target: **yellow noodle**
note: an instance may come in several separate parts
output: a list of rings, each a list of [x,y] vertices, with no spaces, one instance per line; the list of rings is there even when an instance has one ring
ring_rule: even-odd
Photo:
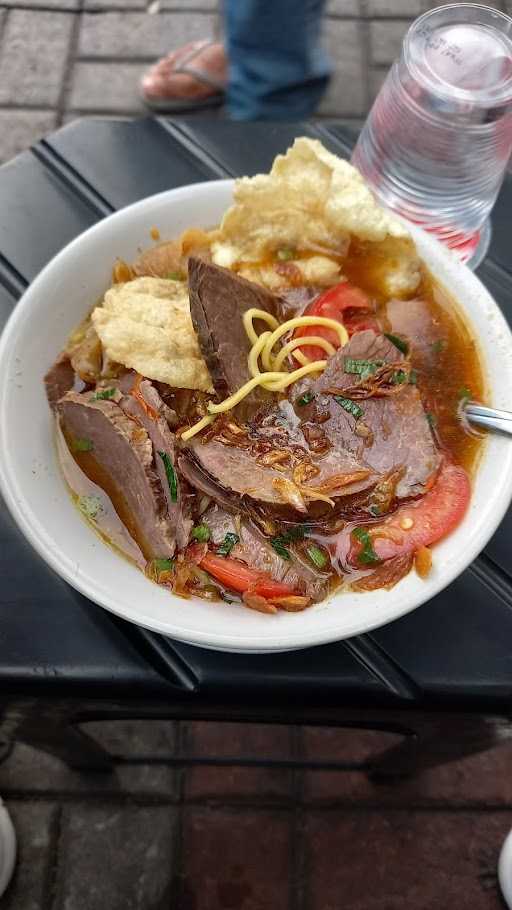
[[[267,370],[271,369],[272,350],[277,341],[285,334],[293,329],[304,326],[322,326],[336,331],[340,339],[340,346],[343,346],[348,341],[348,334],[344,326],[335,320],[321,317],[309,316],[296,317],[287,321],[274,330],[268,339],[262,352],[262,361],[264,366]]]
[[[273,331],[279,326],[278,320],[269,313],[257,308],[251,308],[243,314],[243,325],[251,343],[253,345],[257,342],[258,338],[253,326],[253,319],[259,319],[267,323]]]
[[[304,345],[308,345],[320,347],[331,357],[335,352],[335,347],[325,339],[320,336],[305,336],[290,341],[282,347],[278,354],[273,361],[273,369],[280,370],[288,355],[298,347]],[[302,354],[305,361],[303,365],[310,363],[309,359]],[[297,357],[297,351],[294,356]],[[263,333],[266,335],[271,333]]]
[[[268,337],[270,336],[271,332],[267,331],[260,336],[253,345],[248,356],[248,366],[250,374],[254,377],[261,374],[258,364],[258,359]]]
[[[190,428],[181,434],[180,437],[182,440],[186,441],[191,438],[197,433],[209,425],[215,420],[215,416],[206,416],[203,418]]]

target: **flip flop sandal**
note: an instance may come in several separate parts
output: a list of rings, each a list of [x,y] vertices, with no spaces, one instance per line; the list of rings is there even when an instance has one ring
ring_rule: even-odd
[[[164,112],[174,112],[218,106],[223,103],[225,90],[225,83],[209,74],[206,70],[200,67],[191,65],[192,61],[208,47],[218,43],[218,42],[206,40],[197,44],[187,53],[176,61],[176,65],[172,67],[171,75],[188,75],[206,87],[216,89],[215,93],[202,98],[179,98],[151,96],[147,96],[143,89],[141,91],[142,99],[147,106],[153,110]]]

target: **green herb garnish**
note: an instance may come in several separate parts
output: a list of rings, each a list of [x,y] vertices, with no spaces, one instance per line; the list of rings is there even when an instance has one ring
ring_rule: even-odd
[[[432,343],[431,348],[433,353],[439,353],[443,351],[445,349],[446,345],[446,341],[443,339],[439,339]]]
[[[297,399],[297,406],[305,406],[313,401],[315,396],[313,392],[307,391],[301,396]]]
[[[360,375],[363,380],[374,374],[378,368],[384,365],[384,361],[373,361],[362,359],[346,358],[344,360],[344,373],[355,374]]]
[[[226,557],[230,554],[235,545],[239,542],[239,536],[235,533],[229,532],[225,535],[224,539],[217,549],[217,555],[221,556]]]
[[[288,261],[293,259],[295,255],[295,251],[291,248],[284,248],[277,251],[277,258],[282,261]]]
[[[292,527],[283,534],[270,540],[272,546],[276,553],[284,558],[289,560],[291,558],[287,545],[295,541],[304,539],[304,536],[312,530],[309,525],[297,525]]]
[[[467,387],[461,387],[458,392],[458,397],[464,404],[471,399],[472,395],[471,390]]]
[[[307,554],[315,566],[320,569],[323,569],[326,565],[328,561],[328,558],[324,551],[316,545],[312,544],[307,547],[306,550]]]
[[[342,408],[353,416],[356,420],[363,416],[364,412],[362,408],[360,408],[353,400],[336,395],[335,394],[334,399]]]
[[[168,272],[167,279],[170,280],[175,281],[179,281],[184,280],[183,276],[180,272],[174,271],[169,273]]]
[[[271,545],[277,554],[286,560],[290,560],[291,556],[289,550],[285,547],[284,543],[286,542],[284,537],[277,537],[270,540]]]
[[[102,501],[98,496],[90,495],[83,495],[78,498],[77,504],[81,512],[89,519],[94,520],[103,509]]]
[[[167,558],[156,558],[151,561],[157,572],[165,572],[174,570],[175,562],[173,559]]]
[[[409,384],[416,385],[417,383],[417,371],[415,370],[411,370],[409,374]]]
[[[405,355],[407,355],[409,351],[409,346],[407,342],[400,337],[390,333],[384,333],[384,337],[386,337],[399,351]]]
[[[210,531],[209,527],[205,524],[196,525],[192,530],[191,534],[191,538],[199,542],[207,542],[210,538]]]
[[[368,532],[364,527],[356,527],[352,532],[355,539],[363,546],[357,557],[358,563],[362,565],[370,565],[380,562],[379,558],[373,548],[372,542]]]
[[[72,451],[77,452],[90,452],[93,448],[93,444],[91,439],[85,438],[73,438],[71,445]]]
[[[394,372],[391,378],[391,384],[396,385],[400,385],[406,383],[408,379],[408,375],[404,370],[399,370]]]
[[[430,412],[426,412],[426,417],[429,424],[432,429],[436,428],[437,424],[437,419],[436,415]]]
[[[96,394],[92,397],[96,400],[106,400],[110,399],[115,395],[116,389],[114,388],[109,388],[107,389],[101,390],[95,393]]]
[[[173,466],[169,456],[166,452],[158,451],[158,454],[161,458],[163,462],[168,483],[170,492],[170,498],[172,502],[177,502],[178,494],[178,486],[177,477]]]

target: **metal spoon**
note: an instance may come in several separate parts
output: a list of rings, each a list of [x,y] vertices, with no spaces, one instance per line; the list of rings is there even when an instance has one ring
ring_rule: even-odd
[[[463,411],[464,416],[472,423],[490,430],[504,433],[512,436],[512,412],[499,410],[470,402],[465,407]]]

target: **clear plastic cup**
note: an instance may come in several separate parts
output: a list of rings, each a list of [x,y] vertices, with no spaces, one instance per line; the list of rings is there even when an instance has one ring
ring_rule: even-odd
[[[384,203],[393,210],[432,233],[454,250],[473,268],[481,261],[487,249],[490,236],[489,216],[503,180],[512,145],[512,18],[496,10],[475,4],[459,3],[433,9],[417,19],[406,33],[400,57],[393,65],[367,119],[351,159]]]

